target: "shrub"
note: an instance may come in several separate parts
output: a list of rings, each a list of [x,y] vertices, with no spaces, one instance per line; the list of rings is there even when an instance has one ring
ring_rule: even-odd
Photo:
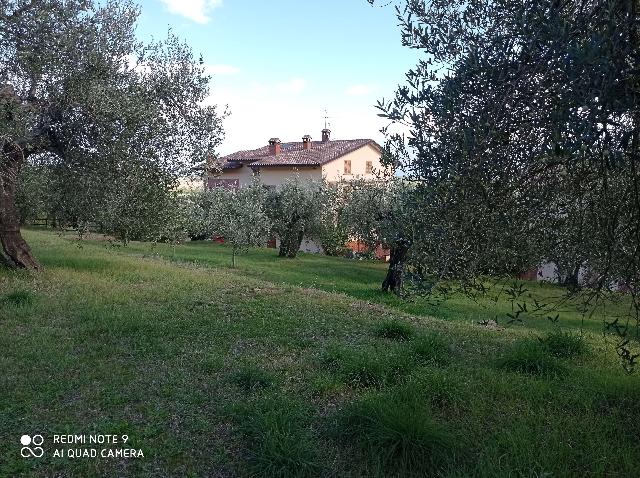
[[[237,411],[235,417],[239,424],[239,428],[248,442],[247,448],[249,452],[248,460],[251,476],[288,477],[304,477],[320,475],[321,467],[316,452],[317,446],[314,442],[309,426],[310,418],[307,410],[298,402],[281,397],[277,397],[262,400]]]
[[[18,290],[5,295],[0,301],[0,303],[5,303],[14,305],[19,307],[31,305],[35,300],[35,295],[31,291],[23,290]]]
[[[253,391],[259,389],[264,389],[270,387],[273,383],[273,376],[269,373],[254,366],[248,365],[242,367],[232,375],[232,381],[239,387],[246,391]]]
[[[404,341],[409,340],[414,334],[414,329],[410,324],[396,320],[391,320],[381,323],[376,329],[376,336],[393,340]]]
[[[582,336],[570,332],[557,331],[549,333],[545,338],[540,340],[549,353],[558,357],[567,358],[578,356],[583,354],[586,349],[586,345]]]
[[[527,339],[515,343],[511,347],[498,361],[498,367],[513,372],[524,373],[534,375],[540,375],[553,376],[558,375],[562,372],[562,368],[554,357],[550,356],[542,344],[537,341]]]
[[[434,422],[420,394],[405,387],[400,393],[371,395],[348,406],[339,414],[337,422],[337,433],[340,438],[345,439],[363,451],[384,470],[403,476],[408,473],[414,473],[420,476],[433,476],[455,452],[455,442],[453,436],[442,426]]]
[[[435,333],[431,333],[426,335],[422,335],[416,338],[411,344],[413,352],[417,355],[419,359],[422,363],[426,363],[440,365],[446,364],[449,360],[450,354],[449,344],[442,335]]]

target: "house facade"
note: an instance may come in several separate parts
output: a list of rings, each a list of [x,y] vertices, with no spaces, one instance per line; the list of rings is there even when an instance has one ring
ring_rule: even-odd
[[[309,135],[305,135],[300,142],[283,143],[277,138],[270,139],[267,145],[256,149],[239,151],[221,158],[219,166],[222,172],[209,175],[206,183],[208,188],[216,187],[237,188],[248,185],[256,175],[265,186],[276,186],[290,179],[297,177],[302,179],[319,180],[323,179],[328,182],[349,181],[357,179],[374,180],[386,171],[380,160],[382,152],[381,147],[372,139],[330,140],[330,130],[324,128],[321,141],[313,141]]]

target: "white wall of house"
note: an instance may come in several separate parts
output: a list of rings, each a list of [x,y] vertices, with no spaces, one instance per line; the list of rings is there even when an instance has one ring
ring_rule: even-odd
[[[248,166],[243,164],[240,168],[224,171],[216,178],[221,179],[238,179],[239,183],[239,187],[243,187],[247,186],[252,182],[253,178],[253,170]]]
[[[297,177],[303,180],[321,180],[322,176],[322,169],[319,167],[302,167],[298,168],[286,167],[264,167],[259,170],[260,181],[265,185],[272,186],[277,186],[289,180],[293,180]]]
[[[303,252],[310,253],[324,254],[324,251],[320,242],[312,238],[304,237],[299,250]],[[276,236],[276,248],[279,248],[281,243],[280,239]]]
[[[541,281],[553,283],[559,283],[559,278],[558,269],[555,262],[548,261],[542,263],[538,268],[538,280]],[[585,285],[588,279],[589,271],[588,267],[582,266],[578,272],[578,284]]]
[[[329,182],[336,182],[341,180],[350,181],[356,179],[361,179],[372,180],[376,179],[376,173],[383,173],[385,170],[380,161],[381,155],[380,151],[371,145],[367,145],[346,155],[340,157],[322,166],[322,173],[325,179]],[[350,161],[351,170],[351,174],[345,174],[345,161]],[[367,173],[367,162],[371,162],[373,173]]]
[[[549,282],[554,283],[558,283],[558,272],[557,265],[553,262],[543,262],[538,268],[538,272],[537,277],[539,281]]]

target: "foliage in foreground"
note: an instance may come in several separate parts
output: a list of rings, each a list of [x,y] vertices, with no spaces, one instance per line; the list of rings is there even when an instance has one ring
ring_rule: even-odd
[[[383,116],[410,128],[410,134],[391,135],[387,146],[386,163],[404,172],[404,177],[416,184],[415,238],[411,260],[415,268],[434,282],[456,280],[473,285],[484,276],[513,276],[547,261],[556,262],[558,279],[572,289],[588,284],[590,291],[577,297],[586,310],[594,310],[613,288],[620,286],[631,295],[633,307],[609,329],[620,336],[616,347],[631,370],[640,356],[628,340],[640,330],[640,242],[638,231],[640,220],[640,93],[637,73],[640,68],[640,9],[637,0],[567,1],[544,0],[525,2],[506,0],[484,1],[407,0],[397,10],[404,45],[421,51],[424,59],[407,74],[407,82],[398,88],[392,99],[378,103]]]
[[[249,442],[247,459],[251,476],[267,476],[277,478],[320,476],[321,467],[309,427],[311,419],[307,408],[297,401],[283,397],[276,396],[259,399],[249,406],[239,408],[234,414],[241,431]]]

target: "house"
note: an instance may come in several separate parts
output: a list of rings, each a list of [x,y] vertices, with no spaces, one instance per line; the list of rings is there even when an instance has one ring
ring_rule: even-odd
[[[322,132],[322,141],[312,141],[311,136],[305,135],[300,142],[283,143],[277,138],[270,139],[267,145],[256,149],[239,151],[220,158],[220,173],[207,177],[207,188],[218,187],[235,188],[247,186],[256,174],[265,186],[276,186],[291,178],[297,177],[318,180],[324,179],[328,182],[347,181],[357,179],[373,180],[385,170],[380,161],[382,149],[373,139],[330,140],[331,130],[324,128]]]
[[[206,181],[207,188],[222,187],[232,189],[248,186],[256,175],[264,186],[274,187],[290,179],[297,178],[313,180],[324,180],[330,183],[359,179],[376,180],[387,171],[381,162],[382,149],[373,139],[330,140],[331,131],[325,127],[322,131],[322,140],[314,142],[309,135],[302,136],[302,141],[283,143],[277,138],[270,139],[267,145],[256,149],[240,151],[220,158],[219,163],[220,173],[210,174]],[[322,247],[314,238],[304,237],[300,250],[306,252],[323,253]],[[269,243],[269,247],[279,247],[279,240],[275,238]],[[361,251],[350,244],[349,247],[355,251]],[[386,257],[381,247],[380,257]]]

